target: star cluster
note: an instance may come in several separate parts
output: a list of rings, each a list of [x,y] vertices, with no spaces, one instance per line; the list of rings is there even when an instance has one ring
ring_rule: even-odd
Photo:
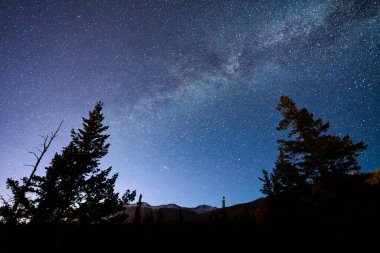
[[[106,121],[110,128],[110,152],[103,161],[102,166],[112,165],[114,172],[120,173],[116,189],[121,192],[128,188],[136,189],[144,194],[144,201],[154,204],[173,202],[187,207],[203,203],[220,206],[221,196],[226,195],[228,205],[250,201],[261,196],[259,177],[262,169],[272,169],[277,153],[276,139],[281,135],[275,129],[280,117],[275,110],[280,95],[289,95],[301,106],[305,106],[317,116],[331,122],[331,133],[342,134],[349,133],[356,141],[362,139],[370,146],[361,156],[360,163],[364,171],[380,167],[380,16],[380,4],[378,0],[318,1],[189,1],[182,0],[126,1],[6,1],[0,2],[0,193],[6,195],[5,182],[6,177],[20,178],[29,172],[23,164],[34,162],[27,152],[41,142],[37,134],[45,134],[57,127],[61,120],[65,120],[64,126],[44,161],[46,166],[52,155],[68,143],[70,129],[80,127],[81,120],[99,99],[104,100]]]

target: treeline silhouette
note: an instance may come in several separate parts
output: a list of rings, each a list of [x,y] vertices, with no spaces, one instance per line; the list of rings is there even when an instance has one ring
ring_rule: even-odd
[[[40,161],[56,135],[59,129],[44,138],[43,148],[39,154],[32,152],[36,157],[36,162],[29,177],[18,181],[8,178],[7,185],[13,195],[10,201],[3,199],[4,205],[0,208],[1,226],[1,235],[9,240],[14,236],[24,235],[31,240],[30,230],[41,224],[50,228],[41,233],[55,245],[78,243],[91,238],[93,247],[98,247],[103,240],[152,240],[157,242],[189,241],[191,237],[203,242],[229,242],[237,240],[248,244],[254,239],[264,241],[275,241],[281,239],[290,243],[299,241],[314,242],[344,242],[354,236],[356,240],[373,238],[369,228],[379,226],[380,197],[380,172],[362,173],[356,157],[368,146],[362,141],[355,143],[348,135],[342,136],[328,134],[329,124],[317,118],[305,108],[298,108],[294,101],[287,96],[281,96],[277,109],[283,117],[276,130],[287,131],[287,138],[278,140],[278,156],[272,171],[263,170],[263,176],[259,178],[263,183],[262,192],[267,196],[252,202],[229,207],[225,207],[225,196],[222,200],[222,208],[184,220],[183,209],[178,209],[178,220],[165,220],[162,210],[158,210],[156,217],[141,215],[142,195],[139,196],[132,222],[125,224],[127,214],[122,209],[135,200],[136,191],[127,190],[121,198],[114,190],[117,174],[111,175],[111,168],[100,169],[100,159],[107,154],[109,146],[106,131],[109,127],[103,125],[102,103],[98,102],[87,118],[83,118],[83,129],[71,131],[71,143],[60,152],[56,154],[50,164],[45,170],[45,176],[37,176],[36,171]],[[53,229],[54,233],[45,232]],[[76,226],[78,224],[91,226]]]

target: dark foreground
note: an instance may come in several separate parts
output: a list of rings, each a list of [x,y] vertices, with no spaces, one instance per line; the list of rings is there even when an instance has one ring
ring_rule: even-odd
[[[72,250],[76,249],[91,250],[115,250],[135,248],[143,250],[164,249],[181,252],[190,250],[207,249],[230,249],[234,252],[239,249],[251,249],[247,251],[258,249],[267,249],[282,248],[301,249],[307,244],[308,249],[327,249],[331,247],[345,248],[358,247],[362,249],[375,246],[379,236],[379,221],[363,221],[363,223],[327,224],[293,224],[289,222],[282,224],[259,227],[249,224],[231,225],[227,224],[211,225],[199,224],[143,225],[138,226],[126,225],[101,225],[79,226],[72,225],[48,226],[18,226],[14,227],[0,226],[0,236],[2,243],[2,248],[19,250],[23,249]]]
[[[372,185],[355,183],[346,187],[342,186],[333,191],[307,191],[300,193],[294,193],[271,198],[264,198],[251,202],[209,212],[190,220],[142,220],[142,224],[64,225],[22,225],[14,226],[0,225],[0,252],[13,252],[13,250],[65,250],[69,252],[80,249],[88,252],[94,250],[108,252],[116,252],[131,251],[132,247],[139,251],[154,250],[155,253],[159,250],[181,252],[213,250],[236,252],[256,252],[274,249],[288,249],[292,250],[328,252],[333,249],[365,252],[369,249],[378,253],[378,243],[380,236],[380,184],[376,183]],[[2,251],[7,249],[12,251]]]

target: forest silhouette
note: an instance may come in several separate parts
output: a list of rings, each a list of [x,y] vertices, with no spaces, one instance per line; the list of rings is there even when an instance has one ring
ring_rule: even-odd
[[[44,142],[39,153],[31,152],[36,158],[36,163],[32,167],[31,173],[19,181],[9,178],[6,183],[11,195],[9,199],[2,198],[3,203],[0,209],[1,237],[10,242],[22,238],[30,242],[42,237],[46,245],[63,247],[74,244],[82,243],[91,238],[93,247],[97,247],[103,242],[128,238],[132,241],[137,239],[163,241],[167,240],[186,241],[190,238],[205,242],[231,241],[233,237],[248,244],[251,238],[266,240],[286,239],[289,243],[293,240],[337,242],[348,240],[353,237],[367,239],[371,237],[368,228],[379,226],[380,197],[380,171],[363,173],[357,161],[357,156],[368,147],[363,141],[355,143],[349,135],[341,136],[328,134],[329,124],[319,118],[315,119],[314,115],[305,108],[298,108],[295,102],[289,96],[281,96],[277,109],[282,118],[276,129],[287,133],[287,137],[278,141],[278,156],[272,171],[263,170],[263,176],[259,178],[263,184],[261,191],[267,196],[252,202],[225,208],[225,197],[221,209],[190,216],[189,211],[179,208],[170,220],[166,209],[159,209],[155,214],[151,212],[145,215],[141,193],[134,208],[134,216],[129,218],[125,210],[136,199],[136,190],[127,190],[121,197],[114,189],[118,174],[111,174],[112,167],[104,169],[100,167],[100,160],[107,155],[109,146],[107,130],[108,126],[103,125],[102,102],[96,103],[95,107],[83,121],[81,129],[71,131],[71,142],[56,154],[41,176],[36,173],[42,158],[57,134],[62,124],[54,132],[44,137]],[[38,228],[42,231],[36,235],[30,232]]]

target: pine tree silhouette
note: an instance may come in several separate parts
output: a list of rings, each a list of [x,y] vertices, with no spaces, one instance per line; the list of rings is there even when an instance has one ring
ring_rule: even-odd
[[[132,191],[132,193],[129,189],[123,194],[122,199],[122,203],[128,205],[130,204],[130,202],[134,201],[136,196],[136,190]]]
[[[354,144],[350,137],[347,135],[342,138],[336,135],[330,135],[326,134],[329,127],[329,123],[325,123],[320,119],[314,119],[314,115],[305,108],[298,109],[296,105],[292,99],[286,96],[281,96],[277,109],[282,114],[283,118],[278,125],[277,129],[281,131],[285,130],[289,130],[288,139],[280,139],[277,141],[279,145],[279,154],[273,171],[270,175],[266,170],[263,171],[264,177],[259,179],[264,182],[262,192],[265,194],[270,195],[282,193],[302,191],[308,185],[316,183],[332,183],[338,178],[347,176],[350,172],[359,171],[360,167],[356,160],[359,153],[367,147],[363,141]]]
[[[141,223],[141,209],[140,211],[142,204],[142,194],[140,194],[139,197],[139,199],[137,203],[134,215],[133,223],[136,224],[136,225]]]
[[[226,199],[225,201],[225,196],[223,196],[222,201],[222,217],[223,223],[227,223],[228,221],[228,217],[225,204]]]
[[[72,140],[67,147],[63,149],[61,154],[55,154],[50,166],[46,168],[46,176],[34,176],[34,188],[37,195],[33,205],[37,206],[36,211],[31,221],[33,223],[77,223],[84,224],[105,222],[107,217],[121,210],[122,206],[122,202],[117,193],[114,192],[115,181],[119,175],[115,174],[110,177],[111,167],[103,170],[99,167],[101,158],[107,154],[110,144],[105,142],[110,136],[104,132],[109,128],[103,125],[102,102],[98,102],[93,111],[90,112],[88,118],[83,118],[83,129],[75,130],[70,131]]]

